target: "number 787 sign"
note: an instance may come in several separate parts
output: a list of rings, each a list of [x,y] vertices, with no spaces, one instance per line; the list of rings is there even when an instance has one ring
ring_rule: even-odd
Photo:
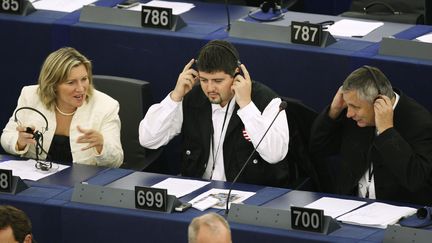
[[[322,26],[318,24],[314,24],[303,22],[297,22],[293,21],[291,25],[291,41],[292,43],[303,44],[307,45],[320,46],[321,44],[321,38],[323,30],[322,31]]]

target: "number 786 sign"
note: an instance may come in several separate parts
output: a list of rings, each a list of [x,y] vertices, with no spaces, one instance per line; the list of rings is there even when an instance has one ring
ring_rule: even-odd
[[[141,11],[142,16],[141,17],[142,26],[145,27],[159,28],[166,29],[171,29],[172,25],[172,9],[170,8],[165,8],[146,6],[143,5]]]

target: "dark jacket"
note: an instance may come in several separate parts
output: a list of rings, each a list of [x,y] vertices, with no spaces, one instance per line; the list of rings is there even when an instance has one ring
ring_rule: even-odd
[[[426,205],[432,205],[432,116],[428,111],[413,100],[398,91],[400,99],[394,111],[394,127],[386,130],[378,136],[375,135],[375,127],[368,127],[362,128],[358,127],[355,121],[346,117],[346,111],[335,121],[328,117],[328,107],[316,120],[313,126],[311,140],[311,151],[315,156],[340,155],[340,166],[336,171],[334,188],[336,193],[357,195],[359,179],[366,173],[371,161],[373,161],[375,186],[375,190],[377,199],[414,203]]]

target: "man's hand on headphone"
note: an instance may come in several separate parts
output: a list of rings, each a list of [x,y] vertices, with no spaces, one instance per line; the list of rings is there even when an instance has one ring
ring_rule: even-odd
[[[393,127],[393,105],[391,100],[389,97],[382,95],[381,94],[378,98],[374,103],[375,120],[375,124],[378,134],[380,134],[389,128]]]
[[[234,78],[233,83],[231,89],[234,93],[236,95],[234,95],[236,102],[239,106],[241,108],[242,108],[247,105],[251,102],[251,96],[252,84],[250,76],[246,68],[242,63],[240,66],[243,75],[236,75]]]
[[[335,120],[346,107],[347,109],[347,105],[345,102],[343,98],[343,96],[342,85],[338,90],[334,97],[329,110],[328,114],[331,119]]]
[[[198,72],[192,68],[191,68],[195,61],[194,59],[193,59],[188,62],[179,76],[175,87],[170,96],[172,100],[177,101],[175,102],[180,102],[187,93],[192,89],[194,85],[197,81],[196,77],[198,76]]]

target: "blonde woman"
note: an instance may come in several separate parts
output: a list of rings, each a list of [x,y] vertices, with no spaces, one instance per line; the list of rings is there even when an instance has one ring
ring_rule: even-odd
[[[15,111],[22,107],[29,107],[37,110],[45,116],[49,125],[47,131],[44,118],[34,110],[28,109],[21,109],[12,116],[3,131],[1,138],[1,144],[5,151],[11,154],[29,158],[36,158],[37,148],[34,133],[29,133],[28,128],[43,133],[43,150],[38,151],[38,158],[67,163],[77,163],[113,167],[119,167],[123,160],[123,152],[120,140],[120,134],[119,103],[107,95],[94,89],[92,79],[92,64],[87,58],[73,48],[67,47],[58,50],[50,54],[45,61],[39,76],[38,85],[25,86],[22,90]]]

